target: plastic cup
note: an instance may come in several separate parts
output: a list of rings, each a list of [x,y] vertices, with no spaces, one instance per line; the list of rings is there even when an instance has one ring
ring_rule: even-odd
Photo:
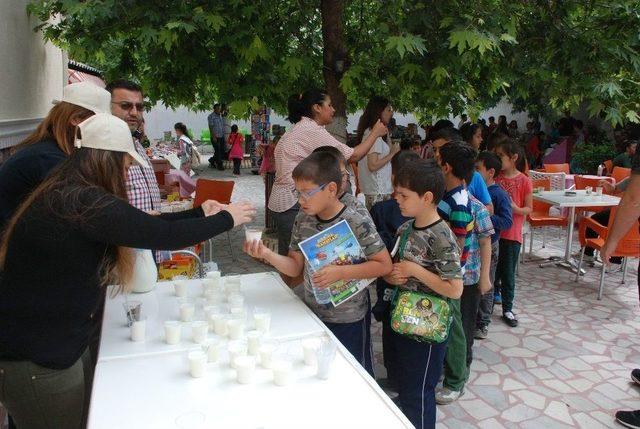
[[[256,240],[261,240],[262,234],[262,229],[257,227],[245,227],[245,240],[248,242],[252,242]]]
[[[337,348],[336,344],[329,340],[323,340],[320,346],[317,350],[316,355],[318,367],[317,372],[317,376],[319,379],[326,380],[329,378],[332,364],[335,358]]]
[[[254,380],[254,376],[256,364],[255,358],[251,356],[240,356],[235,358],[234,363],[237,373],[237,379],[238,383],[243,384],[252,384]]]
[[[209,323],[205,321],[197,321],[192,323],[192,339],[195,343],[200,344],[204,343],[206,341],[207,335],[209,328]]]
[[[253,314],[255,329],[265,334],[269,333],[270,330],[271,314],[268,310],[257,307],[254,310]]]
[[[142,319],[140,320],[136,320],[132,322],[130,329],[131,340],[135,342],[140,342],[145,340],[146,323],[146,319]]]
[[[207,360],[211,363],[216,362],[220,359],[220,355],[222,350],[222,343],[218,340],[209,340],[203,344],[203,351],[205,351],[207,355]]]
[[[195,378],[199,378],[204,376],[206,371],[207,356],[202,350],[198,350],[189,352],[188,357],[189,365],[189,369],[191,376]]]
[[[276,344],[267,343],[263,344],[259,348],[259,354],[260,358],[261,366],[266,369],[270,369],[272,366],[273,355],[277,348]]]
[[[206,273],[206,277],[207,279],[211,279],[219,281],[221,279],[221,275],[220,271],[211,271]]]
[[[596,188],[596,195],[598,196],[602,196],[603,194],[603,187],[599,187],[601,186],[597,187]]]
[[[219,305],[225,302],[226,300],[226,296],[222,291],[216,290],[214,291],[207,291],[205,296],[208,304],[215,305]]]
[[[243,334],[244,330],[244,320],[235,317],[227,320],[227,324],[228,334],[229,338],[233,340],[237,340],[241,338]]]
[[[219,280],[207,278],[206,278],[202,280],[203,288],[203,296],[207,296],[209,293],[218,291],[219,285]]]
[[[302,342],[302,345],[304,357],[304,362],[306,365],[313,366],[317,364],[317,360],[316,353],[320,346],[320,341],[317,339],[307,339]]]
[[[210,323],[213,322],[214,330],[215,334],[221,336],[228,336],[227,319],[228,319],[226,315],[210,315]]]
[[[245,321],[247,317],[247,313],[245,308],[243,307],[231,307],[230,310],[230,314],[234,317],[241,319],[243,321]]]
[[[244,296],[240,294],[232,294],[228,295],[228,300],[230,307],[242,307],[244,304]]]
[[[279,386],[285,386],[290,384],[292,378],[293,372],[293,367],[291,361],[282,359],[272,361],[272,366],[274,383]]]
[[[585,187],[586,195],[591,195],[593,190],[594,189],[590,186],[586,186],[588,187]]]
[[[243,342],[239,342],[230,342],[228,345],[229,362],[231,367],[235,368],[235,361],[238,357],[247,355],[247,344]]]
[[[248,353],[253,356],[257,356],[259,354],[259,350],[262,336],[262,333],[256,330],[253,330],[246,333],[248,348]]]
[[[228,276],[224,278],[224,282],[225,288],[227,295],[240,294],[241,292],[241,280],[240,276]]]
[[[125,314],[127,321],[127,326],[131,326],[134,321],[140,320],[141,316],[141,301],[128,301],[122,304],[125,312]]]
[[[171,345],[176,344],[180,342],[181,332],[181,322],[177,321],[167,321],[164,323],[165,335],[165,339],[166,343]]]
[[[174,281],[174,287],[175,295],[179,297],[186,297],[187,295],[188,288],[188,284],[186,280],[176,280],[178,281]]]
[[[194,316],[195,312],[195,306],[193,303],[183,302],[185,303],[181,303],[179,308],[181,321],[186,322],[188,322],[192,320]]]

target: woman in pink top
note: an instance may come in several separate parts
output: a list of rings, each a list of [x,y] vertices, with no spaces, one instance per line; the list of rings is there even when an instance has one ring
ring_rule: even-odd
[[[234,124],[231,128],[231,132],[229,135],[228,141],[230,146],[229,159],[233,161],[233,174],[239,177],[240,173],[240,168],[244,155],[244,151],[243,147],[244,139],[242,135],[238,131],[238,126]]]
[[[335,139],[324,127],[332,122],[335,110],[332,105],[330,97],[325,90],[312,89],[291,97],[288,102],[288,120],[294,124],[281,138],[274,152],[276,173],[274,185],[268,203],[268,209],[274,212],[278,233],[278,254],[287,255],[289,251],[290,236],[295,218],[299,210],[298,200],[295,193],[295,186],[292,176],[293,169],[317,148],[323,146],[332,146],[338,148],[349,162],[357,162],[368,153],[378,137],[385,136],[387,132],[387,127],[378,120],[369,136],[359,145],[355,148],[351,148]]]
[[[510,139],[499,142],[493,150],[502,162],[501,174],[496,178],[496,182],[510,195],[513,215],[512,227],[501,232],[499,243],[499,253],[496,271],[496,280],[500,280],[501,287],[503,320],[511,327],[517,326],[518,321],[513,312],[513,303],[515,292],[515,273],[522,242],[522,229],[525,217],[532,211],[532,185],[530,179],[522,173],[526,166],[523,147]]]

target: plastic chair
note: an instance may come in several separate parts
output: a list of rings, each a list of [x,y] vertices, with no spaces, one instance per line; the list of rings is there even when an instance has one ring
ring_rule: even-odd
[[[533,232],[535,228],[542,228],[543,237],[542,248],[546,247],[546,242],[545,228],[548,226],[558,226],[567,227],[567,218],[560,216],[553,216],[548,213],[552,205],[533,199],[532,212],[527,217],[527,222],[529,223],[531,230],[529,234],[530,244],[529,254],[531,259],[533,243]],[[551,182],[550,178],[543,178],[541,179],[532,179],[532,187],[535,188],[543,187],[545,191],[550,190]]]
[[[199,207],[207,200],[215,200],[223,204],[230,204],[235,181],[226,181],[203,179],[201,178],[197,180],[196,185],[195,196],[193,206],[195,208]],[[236,261],[236,257],[234,253],[229,231],[227,231],[227,236],[229,247],[233,260]],[[210,260],[213,253],[213,248],[212,239],[208,239],[209,259]]]
[[[605,160],[603,163],[606,169],[606,175],[609,176],[610,176],[613,170],[613,161],[611,160]]]
[[[575,186],[577,190],[583,190],[589,186],[593,188],[594,192],[596,187],[600,186],[599,183],[601,180],[605,180],[613,184],[614,184],[614,179],[610,177],[604,176],[597,178],[590,177],[586,177],[579,175],[574,175]],[[597,212],[608,209],[608,207],[594,206],[590,207],[583,207],[576,210],[576,213],[593,212]],[[604,195],[609,193],[603,189],[603,190]]]
[[[620,167],[616,166],[615,168],[614,166],[611,175],[611,177],[614,179],[616,184],[620,183],[621,181],[630,176],[631,172],[631,169],[629,168]]]
[[[580,233],[582,247],[581,254],[575,279],[578,282],[586,247],[591,247],[598,251],[604,246],[608,233],[614,222],[616,215],[617,207],[612,207],[607,227],[602,225],[590,218],[584,218],[580,224]],[[611,256],[620,257],[624,258],[622,284],[624,284],[625,280],[628,261],[630,257],[635,258],[640,256],[640,233],[638,221],[636,221],[625,235],[619,242],[617,247]],[[599,286],[597,299],[601,300],[603,292],[605,269],[608,261],[603,261],[601,269]],[[598,233],[600,237],[584,239],[584,234],[587,226]]]
[[[550,190],[555,191],[564,191],[566,187],[566,174],[563,172],[559,172],[553,173],[530,170],[529,173],[529,177],[533,180],[547,179],[550,180]]]
[[[207,127],[207,129],[202,129],[200,135],[200,141],[203,143],[211,143],[211,138],[210,131]]]
[[[565,163],[561,164],[544,164],[545,172],[550,173],[557,173],[562,172],[566,174],[570,174],[570,167],[568,163]]]

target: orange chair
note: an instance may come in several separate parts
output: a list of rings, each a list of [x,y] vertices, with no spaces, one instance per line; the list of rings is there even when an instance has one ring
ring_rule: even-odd
[[[611,173],[611,177],[614,179],[616,184],[620,183],[621,181],[630,176],[631,172],[631,169],[629,168],[620,167],[616,166],[617,167],[613,167],[613,169]]]
[[[360,193],[359,180],[358,168],[358,164],[354,162],[349,163],[352,169],[354,175],[356,187],[354,195],[356,195],[356,196]]]
[[[568,163],[564,163],[562,164],[544,164],[544,166],[545,172],[550,173],[554,173],[563,172],[566,174],[570,174],[570,168]]]
[[[613,170],[613,161],[611,160],[605,160],[603,163],[606,169],[606,175],[609,176],[610,176]]]
[[[611,177],[603,176],[599,178],[590,177],[586,177],[579,175],[574,175],[575,186],[577,190],[583,190],[588,186],[592,187],[595,193],[595,188],[600,186],[600,181],[605,180],[613,184],[615,180]],[[580,208],[577,212],[581,213],[586,212],[597,212],[608,209],[608,207],[596,206],[591,207],[584,207]],[[604,189],[603,188],[603,193],[608,194]]]
[[[193,206],[195,208],[199,207],[207,200],[215,200],[223,204],[227,204],[231,203],[231,198],[235,182],[233,181],[226,181],[203,179],[201,178],[197,180],[196,185],[195,196]],[[227,231],[227,236],[229,247],[233,260],[236,261],[236,257],[234,253],[229,231]],[[213,253],[213,248],[212,239],[208,240],[209,260],[210,260]]]
[[[531,229],[530,236],[530,246],[529,255],[532,256],[533,236],[533,228],[542,228],[543,234],[543,242],[542,247],[545,248],[545,227],[550,226],[567,226],[567,217],[553,216],[549,215],[550,204],[533,199],[532,212],[527,217],[527,221],[529,224]],[[545,191],[549,191],[551,186],[550,180],[548,177],[543,179],[532,179],[532,185],[533,189],[543,187]]]
[[[579,234],[582,247],[581,255],[575,279],[578,282],[586,247],[591,247],[598,251],[604,246],[608,233],[614,222],[617,208],[612,206],[608,224],[606,227],[602,225],[590,218],[583,218],[580,224],[580,232]],[[622,283],[624,284],[625,280],[628,258],[636,258],[640,256],[640,232],[637,220],[631,227],[624,237],[619,242],[617,247],[611,256],[620,257],[624,258]],[[603,294],[605,269],[607,261],[603,261],[601,272],[597,299],[600,300]],[[600,236],[596,238],[584,238],[587,227],[597,232]]]

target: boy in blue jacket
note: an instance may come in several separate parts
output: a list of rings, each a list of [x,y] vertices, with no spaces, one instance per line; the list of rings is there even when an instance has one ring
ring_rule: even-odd
[[[498,242],[501,231],[509,229],[512,225],[512,211],[510,199],[508,195],[500,186],[495,183],[494,178],[501,170],[502,165],[500,159],[492,152],[484,151],[479,154],[476,161],[476,170],[483,178],[487,186],[492,201],[493,209],[493,213],[491,219],[495,232],[491,238],[492,249],[490,277],[493,289],[482,295],[476,322],[476,330],[474,338],[479,339],[485,339],[488,334],[488,327],[491,321],[491,316],[493,312],[495,282],[495,275],[498,258]]]

